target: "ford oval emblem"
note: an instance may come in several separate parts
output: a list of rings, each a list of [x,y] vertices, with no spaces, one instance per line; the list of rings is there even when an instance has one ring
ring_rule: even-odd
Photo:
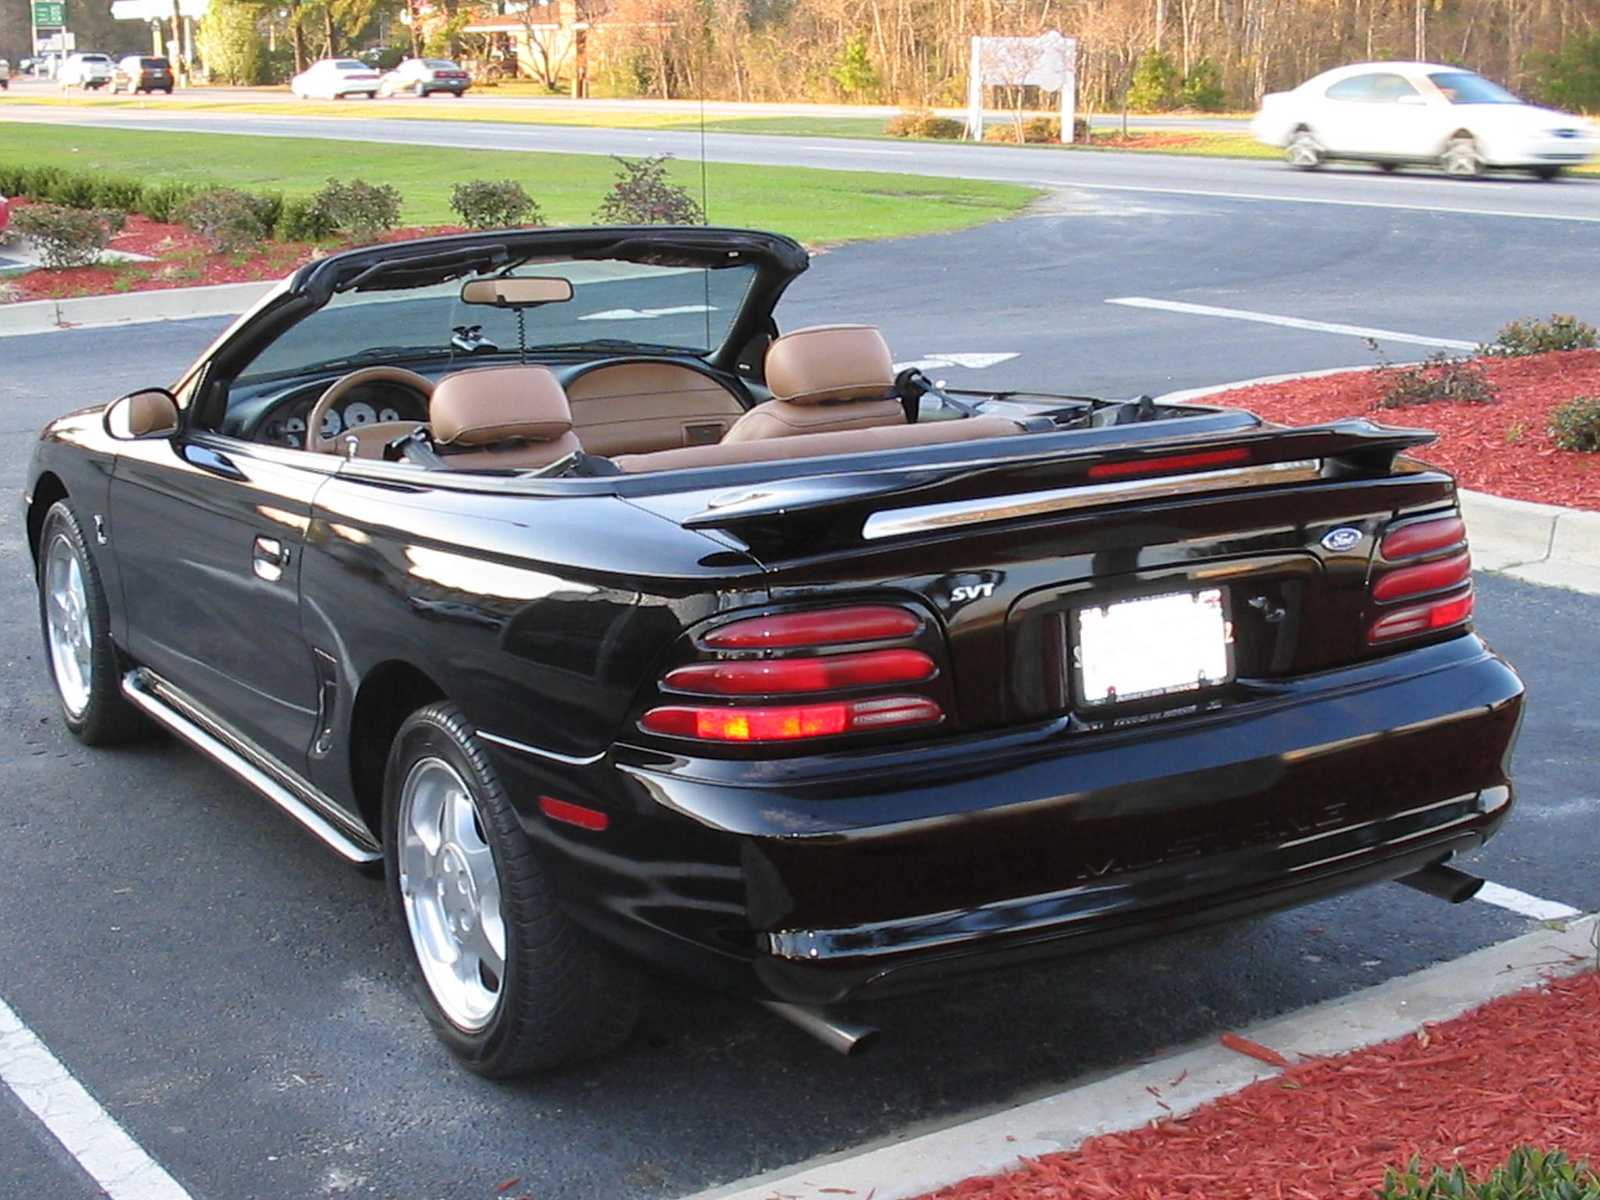
[[[1336,553],[1342,553],[1350,550],[1361,542],[1364,535],[1359,529],[1347,526],[1333,529],[1323,536],[1320,543],[1326,550]]]

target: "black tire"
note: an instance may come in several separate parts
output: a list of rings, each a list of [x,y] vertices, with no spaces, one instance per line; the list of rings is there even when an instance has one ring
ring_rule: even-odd
[[[152,727],[121,693],[121,662],[111,635],[106,594],[83,528],[70,502],[61,499],[49,509],[42,525],[36,569],[40,616],[47,662],[65,725],[80,741],[91,746],[113,744],[148,733]]]
[[[556,905],[526,836],[471,726],[453,704],[441,701],[419,710],[403,723],[390,750],[384,788],[384,846],[391,911],[404,936],[421,1006],[439,1038],[470,1070],[490,1078],[515,1078],[610,1052],[625,1042],[638,1017],[639,993],[636,978],[586,937]]]
[[[1487,172],[1487,163],[1476,141],[1470,134],[1461,133],[1448,139],[1440,155],[1440,169],[1448,175],[1459,178],[1482,178]]]
[[[1542,165],[1531,169],[1532,176],[1541,181],[1552,181],[1559,178],[1563,172],[1563,168],[1559,166]]]

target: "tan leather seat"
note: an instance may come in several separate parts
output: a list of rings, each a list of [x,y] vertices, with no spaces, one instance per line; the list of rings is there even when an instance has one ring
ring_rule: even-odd
[[[1002,417],[974,417],[896,426],[882,426],[861,430],[832,431],[793,437],[664,450],[648,453],[616,456],[612,461],[627,474],[636,474],[668,470],[701,468],[819,456],[893,450],[1019,435],[1025,430],[1016,422]]]
[[[604,456],[717,443],[746,411],[743,404],[726,386],[698,370],[673,362],[614,362],[592,367],[567,380],[566,390],[572,411],[575,431],[587,452]]]
[[[905,408],[893,392],[895,374],[890,350],[877,328],[858,325],[833,325],[796,330],[774,340],[766,353],[764,375],[774,398],[752,408],[739,419],[722,439],[723,444],[812,433],[850,431],[905,423]]]
[[[430,401],[430,424],[434,446],[451,468],[529,468],[545,466],[583,447],[571,431],[572,419],[567,397],[554,375],[542,365],[520,365],[475,369],[446,376],[437,383]]]

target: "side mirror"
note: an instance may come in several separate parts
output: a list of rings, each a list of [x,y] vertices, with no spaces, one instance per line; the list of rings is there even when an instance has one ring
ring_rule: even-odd
[[[175,397],[164,389],[155,388],[143,390],[126,395],[111,403],[104,412],[103,421],[107,433],[116,440],[133,440],[169,437],[179,429],[179,410]]]
[[[487,279],[472,280],[465,283],[460,291],[463,303],[508,308],[528,307],[550,303],[571,301],[574,293],[571,281],[562,277],[529,277],[504,276]]]

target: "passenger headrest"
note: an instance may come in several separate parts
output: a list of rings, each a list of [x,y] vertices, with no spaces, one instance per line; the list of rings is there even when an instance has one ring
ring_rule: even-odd
[[[880,399],[892,392],[895,378],[892,356],[878,329],[860,325],[815,326],[790,332],[773,341],[766,352],[764,378],[775,399],[803,405],[863,399]]]
[[[472,369],[441,378],[430,399],[429,418],[433,440],[440,445],[481,446],[511,440],[547,442],[556,440],[571,431],[572,417],[568,400],[559,382],[547,368],[536,364]]]

